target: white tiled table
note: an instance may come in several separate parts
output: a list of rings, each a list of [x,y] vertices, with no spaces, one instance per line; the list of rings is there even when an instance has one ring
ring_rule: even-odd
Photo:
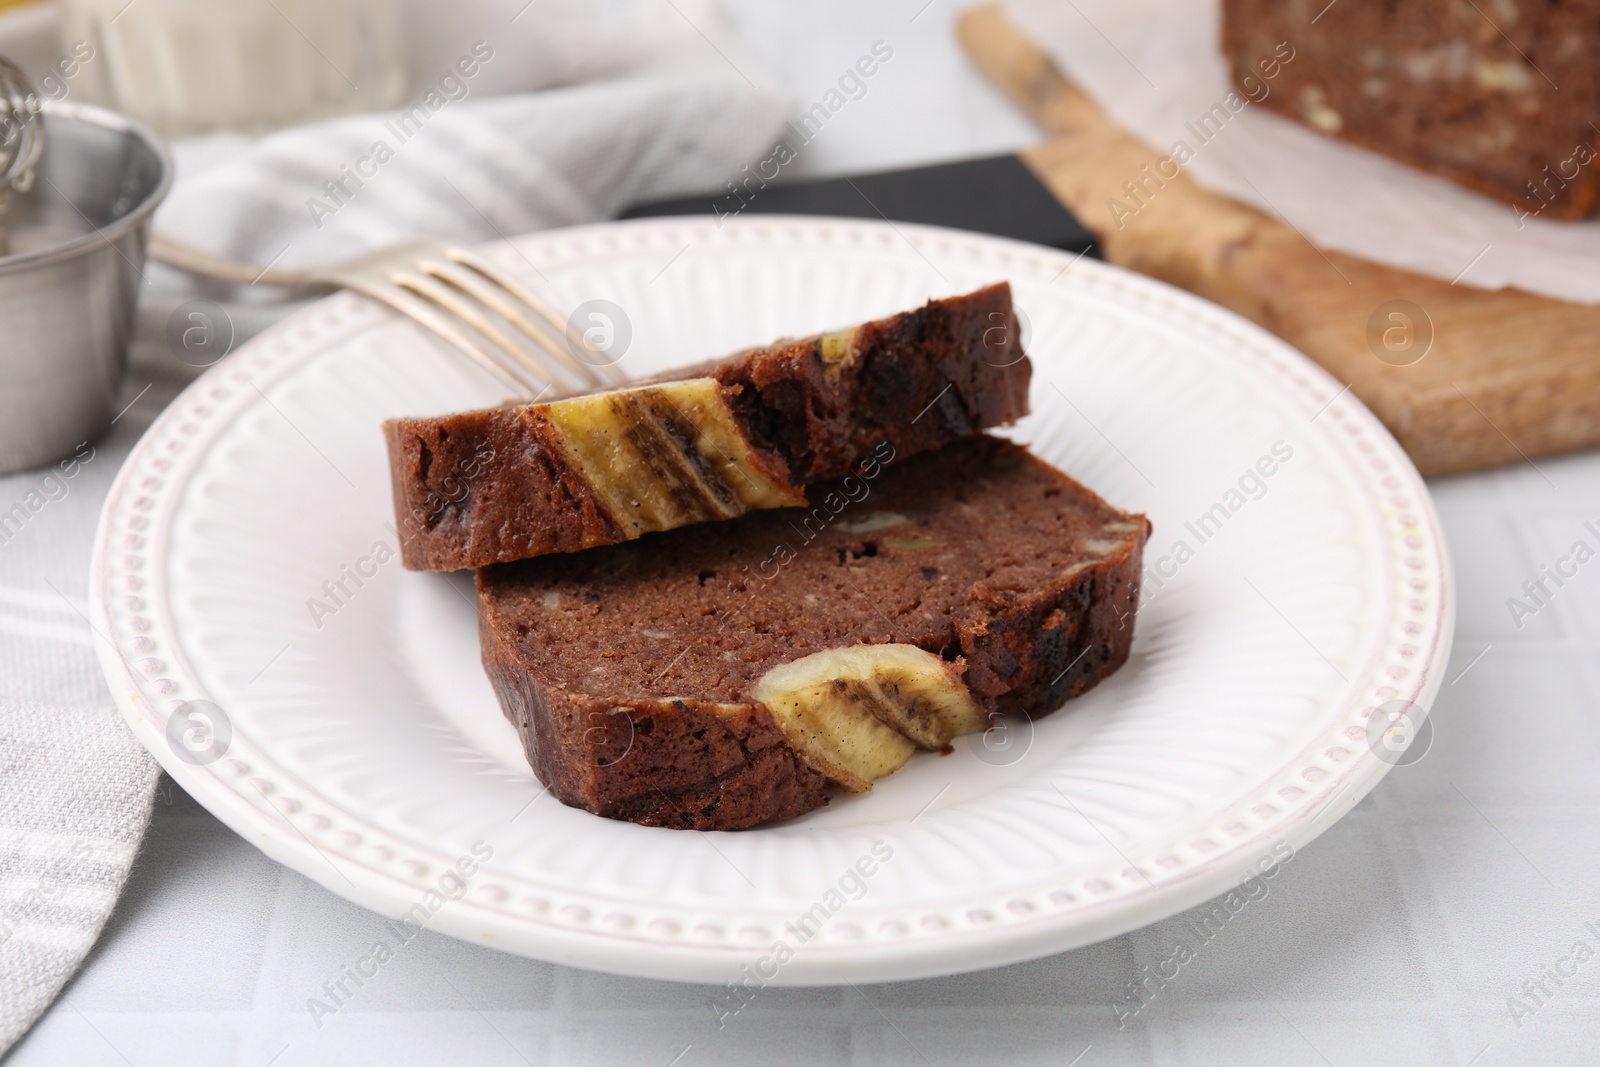
[[[87,966],[12,1057],[11,1064],[573,1063],[578,1064],[1081,1064],[1592,1064],[1600,1061],[1600,935],[1600,835],[1600,559],[1590,563],[1520,630],[1505,602],[1578,538],[1600,545],[1582,524],[1600,520],[1600,456],[1592,453],[1433,484],[1458,571],[1461,616],[1449,679],[1433,711],[1434,744],[1423,761],[1398,769],[1356,809],[1283,868],[1265,899],[1251,905],[1123,1030],[1110,1009],[1138,968],[1169,956],[1184,916],[1090,948],[1008,968],[946,979],[853,989],[767,990],[721,1033],[714,1027],[709,988],[616,978],[520,959],[430,933],[422,933],[320,1029],[305,1002],[379,936],[380,919],[266,859],[166,781],[148,841],[125,895]],[[896,56],[793,165],[797,177],[854,171],[1011,150],[1037,136],[963,64],[950,36],[953,5],[906,0],[866,15],[844,0],[788,6],[738,0],[739,28],[807,104],[878,38],[892,43]],[[1595,954],[1535,1002],[1524,989],[1583,940]],[[1508,998],[1538,1010],[1516,1021]]]

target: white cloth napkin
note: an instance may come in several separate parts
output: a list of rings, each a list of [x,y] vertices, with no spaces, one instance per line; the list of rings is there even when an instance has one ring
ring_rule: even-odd
[[[329,263],[353,253],[416,236],[474,242],[611,217],[630,203],[696,191],[718,191],[746,163],[769,149],[790,109],[789,101],[723,25],[706,0],[652,0],[625,6],[564,0],[537,0],[512,22],[526,0],[473,0],[447,5],[411,0],[410,96],[401,112],[343,118],[284,131],[252,143],[227,134],[177,145],[180,182],[155,218],[155,229],[207,251],[264,266],[294,267]]]
[[[180,179],[154,221],[158,230],[213,253],[266,266],[310,265],[418,235],[470,243],[608,217],[633,202],[702,190],[713,192],[772,147],[790,105],[722,27],[714,7],[695,0],[643,0],[631,4],[544,0],[467,0],[446,5],[410,0],[409,96],[401,112],[337,119],[253,140],[226,134],[176,145]],[[148,822],[158,769],[120,720],[96,663],[84,605],[91,540],[102,499],[138,433],[196,372],[167,347],[165,325],[171,307],[203,291],[195,279],[151,265],[124,398],[134,404],[69,477],[57,466],[0,479],[0,1054],[29,1028],[78,968],[110,914]],[[237,303],[241,337],[296,306],[269,300]]]
[[[1575,302],[1600,303],[1600,220],[1573,222],[1518,217],[1512,207],[1384,157],[1322,135],[1257,106],[1247,105],[1204,143],[1188,127],[1225,100],[1232,88],[1219,45],[1220,0],[1008,0],[1007,11],[1110,116],[1164,156],[1181,140],[1194,154],[1183,168],[1203,186],[1284,219],[1318,245],[1462,285],[1487,289],[1511,287]]]

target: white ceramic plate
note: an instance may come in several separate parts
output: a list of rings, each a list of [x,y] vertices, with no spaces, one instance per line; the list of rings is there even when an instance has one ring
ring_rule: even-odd
[[[847,324],[1007,278],[1032,325],[1033,413],[1013,434],[1115,503],[1153,517],[1145,595],[1130,663],[1096,690],[1034,726],[918,758],[872,790],[788,823],[737,833],[674,832],[603,820],[543,796],[479,667],[469,580],[403,571],[396,558],[381,419],[496,403],[495,381],[402,321],[349,294],[331,297],[246,345],[196,382],[152,427],[117,478],[99,529],[90,590],[102,661],[126,720],[184,788],[263,851],[351,900],[470,940],[550,960],[634,975],[721,982],[748,973],[786,985],[900,979],[993,966],[1079,946],[1158,920],[1220,893],[1322,832],[1379,780],[1394,758],[1367,740],[1375,704],[1431,701],[1449,652],[1454,606],[1446,551],[1424,485],[1387,433],[1338,383],[1282,343],[1233,315],[1154,281],[1038,247],[934,228],[769,217],[739,222],[651,221],[552,231],[488,251],[569,308],[598,297],[625,308],[634,334],[623,366],[637,375],[775,338]]]

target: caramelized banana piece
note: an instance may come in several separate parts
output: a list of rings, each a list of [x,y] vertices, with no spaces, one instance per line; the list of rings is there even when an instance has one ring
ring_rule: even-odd
[[[941,658],[910,644],[882,644],[829,649],[771,668],[758,682],[752,695],[765,704],[802,758],[817,771],[856,793],[870,788],[871,782],[901,767],[916,748],[942,749],[956,736],[984,731],[989,723],[962,682]]]
[[[601,504],[630,536],[711,520],[734,518],[750,510],[805,504],[804,495],[758,466],[716,379],[700,378],[605,392],[552,402],[546,415],[558,448],[593,489]]]
[[[917,749],[914,743],[878,718],[860,697],[859,686],[841,681],[832,681],[801,689],[765,691],[758,686],[755,694],[766,706],[802,760],[814,770],[850,792],[867,792],[873,781],[900,768]]]
[[[818,354],[826,376],[831,384],[837,384],[845,368],[852,364],[859,356],[857,342],[861,328],[853,327],[846,330],[822,336],[818,343]]]

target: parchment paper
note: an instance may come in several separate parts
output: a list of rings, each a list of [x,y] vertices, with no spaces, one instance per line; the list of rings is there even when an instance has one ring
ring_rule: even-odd
[[[1202,185],[1283,219],[1318,245],[1467,286],[1488,289],[1510,287],[1577,302],[1600,303],[1600,221],[1559,222],[1533,217],[1520,220],[1512,207],[1368,151],[1336,141],[1248,102],[1218,130],[1200,128],[1195,123],[1233,91],[1219,45],[1219,0],[1009,0],[1006,10],[1103,109],[1131,132],[1166,156],[1181,141],[1194,152],[1182,169]],[[1210,135],[1202,143],[1193,130]]]

